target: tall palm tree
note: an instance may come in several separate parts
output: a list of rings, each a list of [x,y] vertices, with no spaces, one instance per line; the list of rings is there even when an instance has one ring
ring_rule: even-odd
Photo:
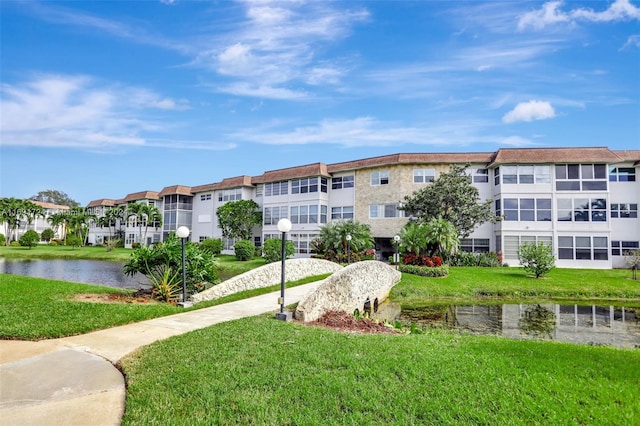
[[[79,237],[82,246],[86,244],[86,239],[88,236],[89,222],[96,217],[95,215],[88,213],[86,209],[82,207],[72,207],[67,215],[67,223],[69,230]]]
[[[66,239],[66,231],[67,217],[66,213],[58,212],[59,213],[54,213],[47,217],[47,222],[55,229],[60,231],[59,237],[62,239]]]
[[[426,240],[431,249],[430,255],[439,254],[445,257],[451,254],[455,254],[458,250],[460,243],[458,229],[454,224],[445,219],[439,218],[435,219],[431,219],[423,225],[426,231]]]
[[[328,251],[332,251],[338,254],[345,254],[347,251],[347,235],[351,236],[350,248],[354,252],[359,252],[374,246],[374,241],[369,226],[358,222],[349,220],[351,221],[344,221],[330,222],[320,228],[320,233],[319,238],[324,248]]]
[[[25,233],[27,230],[28,226],[32,224],[38,217],[45,217],[45,212],[43,207],[36,204],[29,200],[24,200],[22,207],[22,216],[25,220]]]
[[[139,243],[145,245],[148,229],[150,224],[153,224],[155,228],[161,226],[162,216],[158,208],[143,202],[129,204],[127,207],[128,218],[134,217],[139,230]],[[144,238],[142,231],[144,225]]]
[[[105,216],[108,220],[109,226],[114,226],[114,234],[115,232],[115,228],[118,224],[121,228],[124,221],[124,210],[119,207],[113,207],[106,210]]]
[[[403,252],[410,252],[419,255],[427,249],[427,230],[424,224],[416,222],[408,222],[401,230],[399,234],[400,237],[399,250]]]

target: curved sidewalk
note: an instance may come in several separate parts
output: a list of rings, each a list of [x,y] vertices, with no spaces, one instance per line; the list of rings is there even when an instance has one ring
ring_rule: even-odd
[[[119,425],[124,412],[125,394],[124,378],[114,365],[127,354],[153,342],[219,323],[278,310],[279,291],[260,296],[220,305],[98,331],[78,336],[34,342],[0,340],[0,426],[25,425],[79,425],[86,426]],[[286,289],[286,304],[297,303],[303,295],[316,288],[322,281]]]

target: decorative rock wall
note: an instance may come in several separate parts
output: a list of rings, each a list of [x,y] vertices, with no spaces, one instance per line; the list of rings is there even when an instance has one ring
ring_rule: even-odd
[[[328,311],[342,311],[350,314],[357,310],[361,313],[366,309],[364,304],[368,303],[371,309],[375,308],[387,298],[390,290],[401,278],[401,273],[387,264],[377,261],[363,261],[352,264],[329,277],[313,292],[305,296],[298,304],[294,315],[296,319],[307,322],[316,320]]]
[[[268,287],[280,283],[281,279],[281,262],[273,262],[229,279],[202,292],[192,295],[191,300],[195,303],[210,300],[214,300],[237,292],[259,288]],[[310,276],[321,275],[339,271],[344,268],[336,263],[321,259],[305,258],[298,259],[287,259],[285,263],[285,279],[288,281],[296,281]]]

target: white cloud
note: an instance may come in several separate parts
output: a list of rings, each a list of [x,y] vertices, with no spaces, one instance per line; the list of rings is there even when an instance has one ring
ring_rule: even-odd
[[[21,84],[2,84],[1,89],[2,97],[0,101],[0,139],[5,146],[29,146],[95,148],[117,145],[145,145],[145,138],[141,135],[146,131],[161,129],[162,125],[146,117],[145,111],[151,109],[170,110],[183,109],[188,106],[185,101],[175,101],[169,98],[165,98],[145,89],[100,84],[91,78],[84,76],[42,75]]]
[[[300,100],[305,98],[308,96],[307,92],[294,90],[266,85],[254,85],[248,82],[239,82],[215,88],[220,92],[231,94],[237,96],[255,97],[264,99],[291,100]]]
[[[605,11],[598,12],[591,9],[579,8],[566,11],[560,10],[564,3],[561,1],[551,1],[543,4],[540,9],[528,12],[520,16],[518,23],[518,29],[523,30],[529,27],[536,29],[541,29],[549,25],[560,23],[574,23],[579,21],[602,22],[606,22],[636,20],[640,20],[640,9],[632,4],[629,0],[615,0]]]
[[[640,35],[632,35],[628,37],[628,38],[622,49],[624,49],[630,47],[636,47],[640,48]]]
[[[549,102],[542,101],[530,100],[531,101],[519,103],[515,108],[504,115],[502,121],[506,123],[510,123],[522,121],[529,122],[529,121],[549,119],[555,117],[555,112],[552,106]]]

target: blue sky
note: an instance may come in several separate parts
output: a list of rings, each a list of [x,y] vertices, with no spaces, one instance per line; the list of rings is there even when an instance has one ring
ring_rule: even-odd
[[[503,147],[607,146],[613,149],[640,149],[640,2],[627,0],[603,1],[494,2],[428,1],[167,1],[71,1],[65,2],[1,1],[0,196],[27,198],[46,188],[63,191],[83,205],[98,198],[121,198],[129,193],[177,184],[194,186],[244,174],[254,176],[264,171],[318,162],[331,163],[401,152],[438,152],[493,151]]]

